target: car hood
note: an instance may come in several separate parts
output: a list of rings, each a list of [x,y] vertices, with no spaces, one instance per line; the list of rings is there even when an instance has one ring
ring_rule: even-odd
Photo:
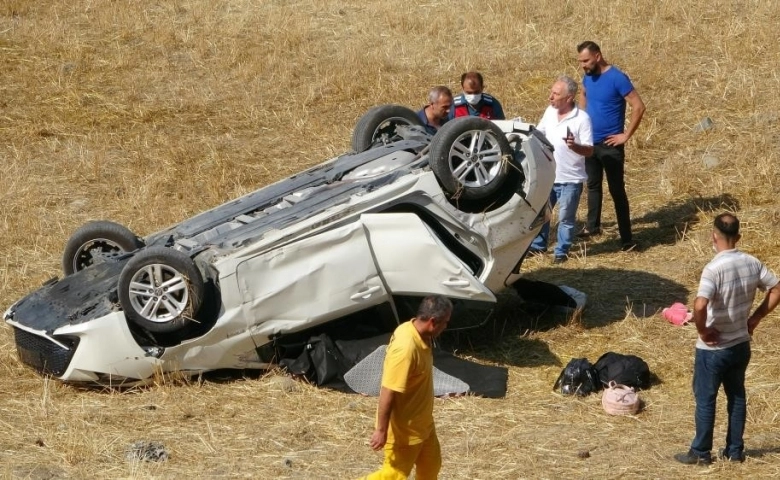
[[[7,320],[28,330],[43,331],[50,334],[59,327],[78,324],[104,316],[119,309],[116,290],[118,277],[128,258],[121,258],[116,260],[97,264],[61,279],[55,279],[20,300],[10,307],[5,316]]]

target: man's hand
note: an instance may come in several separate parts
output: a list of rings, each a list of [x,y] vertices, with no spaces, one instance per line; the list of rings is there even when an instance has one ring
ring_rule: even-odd
[[[383,386],[380,388],[379,403],[375,428],[368,445],[375,451],[380,449],[386,445],[391,413],[393,409],[395,392]]]
[[[751,316],[748,320],[747,324],[748,330],[749,335],[752,336],[754,332],[755,328],[756,328],[760,321],[760,319],[754,316]]]
[[[568,148],[573,150],[573,148],[576,144],[575,142],[575,138],[572,132],[567,128],[567,135],[563,138],[566,143],[568,147]]]
[[[587,157],[593,155],[593,147],[590,145],[583,145],[576,143],[574,135],[567,126],[567,135],[563,139],[569,149],[578,154]]]
[[[607,145],[615,147],[624,144],[628,141],[629,137],[626,133],[616,134],[610,135],[606,137],[605,142]]]
[[[776,308],[779,303],[780,305],[780,284],[777,284],[768,290],[764,299],[760,305],[748,319],[747,324],[749,334],[752,336],[755,329],[763,318]]]
[[[705,327],[699,334],[702,341],[706,344],[710,346],[715,346],[719,344],[720,338],[720,332],[716,328],[712,327]]]
[[[369,446],[375,451],[379,450],[385,446],[387,439],[387,431],[375,430],[372,435],[369,442]]]

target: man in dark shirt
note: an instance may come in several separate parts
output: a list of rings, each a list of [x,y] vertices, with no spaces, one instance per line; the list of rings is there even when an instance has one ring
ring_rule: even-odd
[[[453,96],[449,88],[445,86],[436,86],[431,89],[428,95],[428,104],[416,113],[420,119],[426,131],[433,136],[437,131],[449,118],[449,114],[452,106]]]

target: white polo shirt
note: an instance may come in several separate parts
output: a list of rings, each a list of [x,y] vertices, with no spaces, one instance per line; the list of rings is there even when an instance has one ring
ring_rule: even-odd
[[[555,148],[554,157],[556,161],[556,172],[555,183],[584,183],[587,179],[585,164],[585,157],[574,152],[566,145],[567,126],[574,136],[575,143],[582,145],[593,146],[592,122],[587,113],[575,105],[572,111],[559,121],[557,109],[551,106],[547,108],[537,126],[538,130],[542,131]]]

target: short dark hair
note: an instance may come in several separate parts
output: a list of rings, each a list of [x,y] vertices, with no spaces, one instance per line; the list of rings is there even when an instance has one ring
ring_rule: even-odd
[[[723,235],[726,239],[734,239],[740,234],[740,223],[737,217],[731,213],[725,212],[727,213],[722,213],[717,216],[714,221],[714,228]]]
[[[444,86],[435,86],[429,91],[428,98],[428,103],[435,103],[443,96],[449,97],[451,100],[453,97],[452,92],[448,87]]]
[[[599,45],[592,41],[585,41],[577,45],[577,53],[581,52],[586,49],[593,53],[601,53]]]
[[[438,320],[444,317],[448,314],[452,312],[453,306],[451,301],[447,297],[440,295],[431,295],[424,298],[423,299],[418,309],[416,317],[421,320],[431,318]]]
[[[463,85],[467,79],[472,78],[477,80],[482,87],[484,84],[483,77],[481,73],[476,71],[468,71],[470,72],[463,73],[460,80],[461,82],[461,86],[464,86]]]

